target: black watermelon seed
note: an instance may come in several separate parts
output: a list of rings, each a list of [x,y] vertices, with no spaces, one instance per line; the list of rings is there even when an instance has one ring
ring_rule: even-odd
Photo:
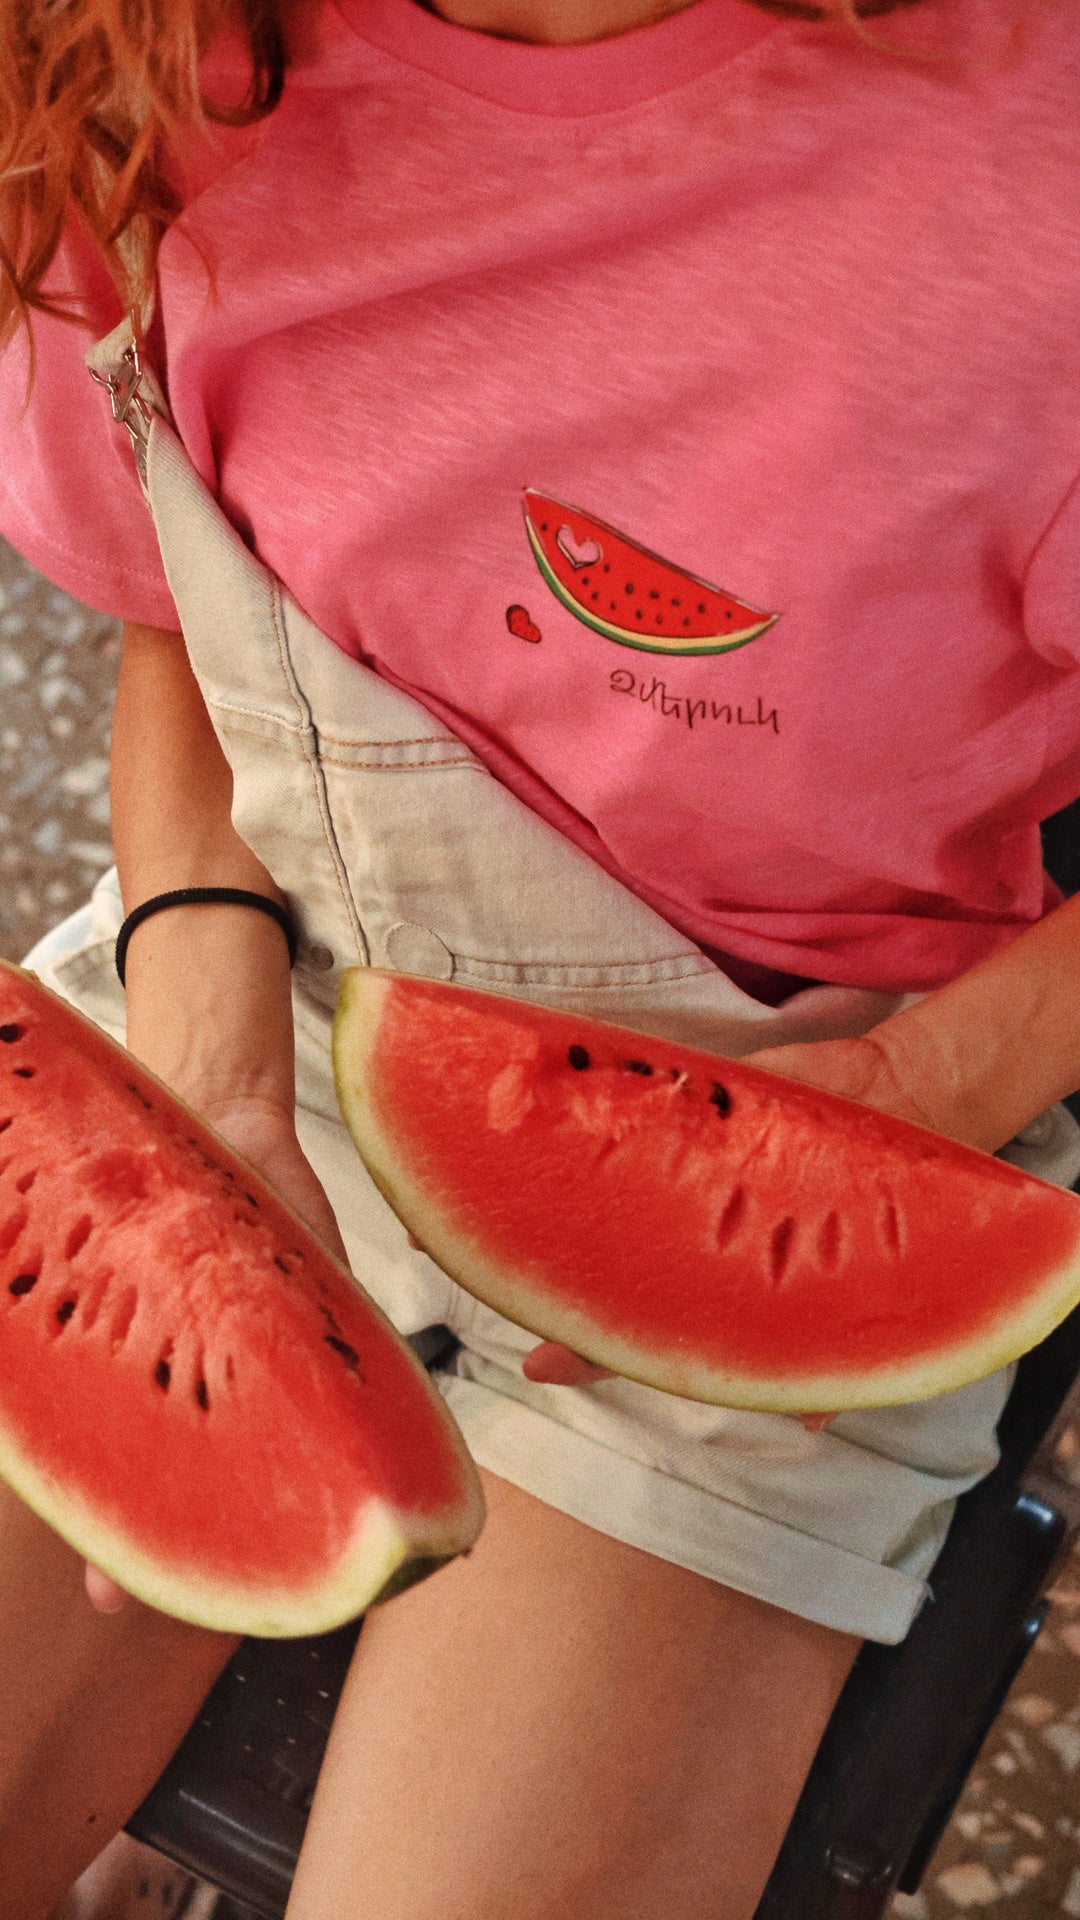
[[[624,590],[627,595],[633,595],[634,591],[634,587],[633,583],[626,583]]]
[[[255,1196],[249,1193],[245,1192],[244,1197],[249,1201],[251,1205],[257,1209],[259,1206],[259,1202]]]
[[[712,1091],[709,1096],[709,1100],[720,1114],[727,1114],[731,1109],[731,1097],[729,1092],[721,1083],[714,1081],[712,1085]]]
[[[586,1069],[591,1065],[590,1055],[584,1047],[575,1043],[568,1048],[568,1062],[578,1072]]]
[[[650,591],[649,597],[655,599],[659,599],[660,596],[658,590],[654,589]]]
[[[31,1067],[20,1067],[13,1070],[16,1077],[21,1077],[29,1079],[35,1076],[35,1070]]]
[[[164,1390],[168,1390],[171,1379],[171,1369],[168,1362],[163,1358],[157,1363],[154,1373],[155,1382]]]
[[[24,1031],[17,1023],[8,1023],[0,1028],[0,1042],[8,1044],[14,1043],[20,1039]]]
[[[291,1275],[292,1269],[284,1259],[279,1255],[275,1255],[273,1259],[274,1265],[283,1273],[287,1275]]]
[[[12,1123],[11,1116],[1,1119],[0,1120],[0,1135],[9,1128]]]
[[[639,1059],[631,1059],[624,1063],[626,1070],[639,1075],[651,1077],[655,1071],[649,1063]]]
[[[205,1380],[201,1378],[196,1382],[195,1395],[198,1404],[205,1411],[209,1411],[209,1399],[208,1392]]]
[[[36,1273],[23,1273],[15,1277],[9,1284],[9,1292],[14,1296],[18,1297],[28,1294],[36,1284],[40,1275]]]
[[[349,1343],[333,1334],[324,1335],[325,1342],[342,1357],[346,1364],[352,1371],[359,1372],[359,1356],[357,1352]]]
[[[78,1303],[76,1298],[68,1298],[57,1307],[55,1316],[58,1322],[62,1325],[66,1324],[73,1314]]]

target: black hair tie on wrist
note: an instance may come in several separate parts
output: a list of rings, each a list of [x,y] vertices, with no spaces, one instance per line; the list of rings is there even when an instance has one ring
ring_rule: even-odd
[[[229,887],[194,887],[162,893],[141,904],[129,914],[122,924],[116,943],[116,968],[121,984],[126,986],[125,975],[127,948],[132,934],[142,922],[156,912],[173,906],[186,904],[221,903],[246,905],[266,913],[277,921],[287,940],[291,968],[295,965],[298,945],[296,928],[291,914],[277,902],[260,893]]]

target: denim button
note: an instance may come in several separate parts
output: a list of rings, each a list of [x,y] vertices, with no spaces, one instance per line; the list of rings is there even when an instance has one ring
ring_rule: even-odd
[[[402,921],[396,923],[388,930],[385,941],[385,949],[390,965],[400,971],[429,978],[447,980],[451,978],[454,970],[453,956],[441,939],[430,930],[417,924]]]

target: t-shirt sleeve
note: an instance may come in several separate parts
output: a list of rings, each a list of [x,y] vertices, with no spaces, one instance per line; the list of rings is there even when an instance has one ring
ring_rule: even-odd
[[[0,532],[40,573],[93,608],[116,618],[173,629],[180,626],[162,565],[153,521],[140,490],[129,435],[113,421],[107,392],[92,381],[83,356],[124,317],[119,297],[88,241],[70,230],[48,278],[48,290],[75,289],[94,323],[76,326],[39,313],[32,316],[37,362],[29,403],[25,406],[29,356],[24,328],[0,354]]]

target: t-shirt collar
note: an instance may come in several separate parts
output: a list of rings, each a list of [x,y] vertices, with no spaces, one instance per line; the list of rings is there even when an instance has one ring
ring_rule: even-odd
[[[341,13],[355,33],[382,50],[466,92],[521,111],[560,116],[578,116],[615,110],[655,97],[725,64],[780,27],[777,19],[744,0],[702,0],[661,21],[606,40],[570,46],[540,46],[500,38],[448,22],[412,0],[336,0]]]

